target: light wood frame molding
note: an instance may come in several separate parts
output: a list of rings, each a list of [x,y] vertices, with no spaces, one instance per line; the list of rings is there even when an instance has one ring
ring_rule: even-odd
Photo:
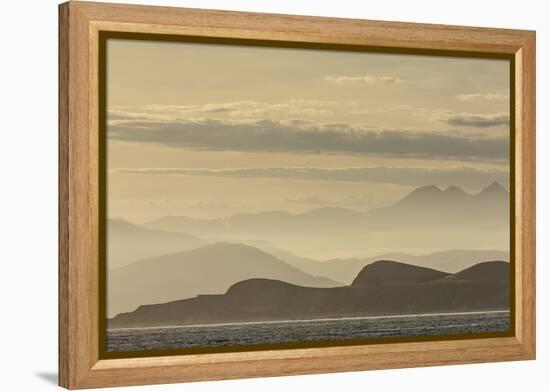
[[[531,359],[535,357],[535,32],[531,31],[282,15],[70,1],[59,6],[59,341],[59,385],[71,389],[302,374]],[[217,353],[143,358],[99,359],[99,322],[98,221],[99,206],[98,183],[98,151],[99,129],[98,104],[98,37],[100,31],[134,32],[191,36],[385,47],[400,50],[414,49],[479,53],[508,54],[514,61],[515,112],[510,114],[515,130],[515,181],[510,185],[515,194],[515,271],[515,289],[512,293],[515,306],[515,337],[415,342],[247,352]]]

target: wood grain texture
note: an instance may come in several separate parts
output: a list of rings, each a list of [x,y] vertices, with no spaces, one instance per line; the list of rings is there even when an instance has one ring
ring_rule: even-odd
[[[312,17],[78,2],[60,4],[59,81],[59,325],[59,383],[69,389],[283,375],[530,359],[535,358],[535,32],[528,31]],[[331,44],[357,45],[400,49],[446,50],[513,55],[515,59],[515,179],[515,296],[516,310],[515,337],[429,342],[413,342],[357,346],[192,355],[167,357],[99,360],[99,342],[98,204],[98,141],[100,136],[98,118],[98,31],[113,31]]]
[[[62,112],[60,124],[60,228],[60,287],[59,291],[60,309],[60,354],[59,383],[66,388],[75,388],[89,373],[91,368],[97,361],[97,344],[93,341],[97,328],[93,321],[97,314],[97,297],[94,297],[94,287],[97,287],[97,277],[93,272],[98,263],[92,252],[94,235],[91,220],[97,220],[97,216],[90,216],[90,210],[97,195],[97,188],[94,189],[90,164],[97,160],[97,156],[91,159],[89,145],[89,137],[98,132],[90,127],[89,118],[94,109],[89,103],[89,53],[88,46],[90,41],[88,20],[78,7],[68,3],[60,5],[60,111]]]
[[[59,194],[58,198],[59,254],[59,301],[58,305],[59,319],[59,383],[65,385],[70,383],[68,377],[70,372],[69,361],[70,354],[69,347],[69,329],[70,331],[68,300],[69,295],[68,286],[69,253],[68,249],[69,243],[69,180],[68,158],[69,142],[69,95],[68,91],[69,81],[68,73],[69,65],[68,34],[69,19],[68,15],[69,7],[65,6],[59,8],[59,108],[58,116],[59,120],[59,169],[58,180]]]
[[[171,34],[184,34],[217,37],[231,37],[306,42],[339,43],[375,46],[473,51],[495,53],[515,53],[526,41],[525,31],[514,30],[412,23],[392,22],[273,14],[192,9],[83,2],[72,2],[93,20],[110,23],[104,25],[118,31],[149,32]]]
[[[520,339],[531,358],[535,359],[536,349],[536,330],[535,307],[536,280],[535,276],[536,266],[536,168],[536,139],[535,135],[536,103],[536,43],[535,34],[531,33],[529,41],[516,53],[516,62],[517,66],[516,79],[517,83],[516,88],[516,149],[521,150],[516,158],[517,165],[516,170],[521,172],[516,178],[516,195],[520,195],[519,200],[516,204],[516,222],[520,221],[519,227],[516,227],[516,245],[520,248],[520,252],[516,252],[516,269],[521,268],[520,272],[516,277],[516,302],[519,309],[516,335]]]

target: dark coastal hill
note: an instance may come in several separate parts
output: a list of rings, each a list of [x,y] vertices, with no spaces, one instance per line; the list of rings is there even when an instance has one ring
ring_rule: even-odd
[[[446,277],[449,274],[431,269],[402,263],[393,261],[382,260],[373,263],[364,267],[354,280],[352,286],[387,284],[407,284],[422,283],[432,281]]]
[[[380,259],[390,259],[403,263],[435,269],[447,273],[456,273],[478,263],[497,259],[503,261],[509,262],[509,253],[506,251],[490,250],[446,250],[423,255],[413,255],[405,253],[390,253],[364,258],[355,258],[333,259],[312,264],[303,262],[299,263],[299,267],[311,274],[322,275],[345,284],[350,284],[353,280],[364,267]],[[287,260],[284,253],[277,257],[290,263],[294,260],[292,259]]]
[[[270,279],[252,279],[239,282],[231,286],[224,295],[201,295],[194,298],[161,304],[140,306],[136,311],[119,315],[109,321],[109,328],[146,327],[260,321],[307,319],[383,315],[500,310],[509,308],[508,262],[489,262],[480,264],[453,275],[434,270],[391,262],[380,261],[366,267],[358,275],[353,285],[344,287],[322,288],[305,287]]]
[[[487,262],[479,263],[464,270],[454,275],[457,279],[462,280],[505,280],[509,278],[509,273],[510,265],[506,263],[497,261]]]
[[[329,287],[343,285],[324,277],[314,277],[256,248],[240,244],[214,243],[192,250],[141,260],[109,272],[108,285],[108,312],[111,317],[121,312],[135,310],[139,305],[162,303],[173,300],[192,297],[202,293],[207,289],[209,293],[223,293],[232,285],[240,281],[252,278],[269,278],[309,287]]]

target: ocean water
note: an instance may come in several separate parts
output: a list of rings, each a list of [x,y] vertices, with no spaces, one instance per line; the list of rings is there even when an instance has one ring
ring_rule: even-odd
[[[241,323],[191,326],[121,329],[107,330],[107,352],[122,352],[171,349],[231,346],[246,346],[260,344],[272,344],[293,342],[324,341],[366,339],[379,339],[391,337],[467,334],[508,331],[510,326],[510,311],[492,311],[488,312],[388,316],[351,318]]]

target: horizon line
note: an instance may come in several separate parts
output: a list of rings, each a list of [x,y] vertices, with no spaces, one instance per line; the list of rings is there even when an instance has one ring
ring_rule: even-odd
[[[509,313],[510,309],[506,310],[469,311],[459,312],[427,313],[392,315],[378,315],[368,316],[350,317],[328,318],[299,319],[293,320],[254,321],[250,322],[234,322],[222,323],[200,324],[189,325],[169,326],[139,327],[115,328],[107,328],[107,331],[145,330],[164,329],[190,328],[199,327],[216,327],[223,326],[246,325],[255,325],[281,323],[296,323],[319,322],[326,322],[348,320],[380,319],[393,318],[423,317],[436,316],[470,315],[480,314]],[[115,318],[110,318],[107,320],[111,320]],[[166,303],[158,303],[162,305]]]

